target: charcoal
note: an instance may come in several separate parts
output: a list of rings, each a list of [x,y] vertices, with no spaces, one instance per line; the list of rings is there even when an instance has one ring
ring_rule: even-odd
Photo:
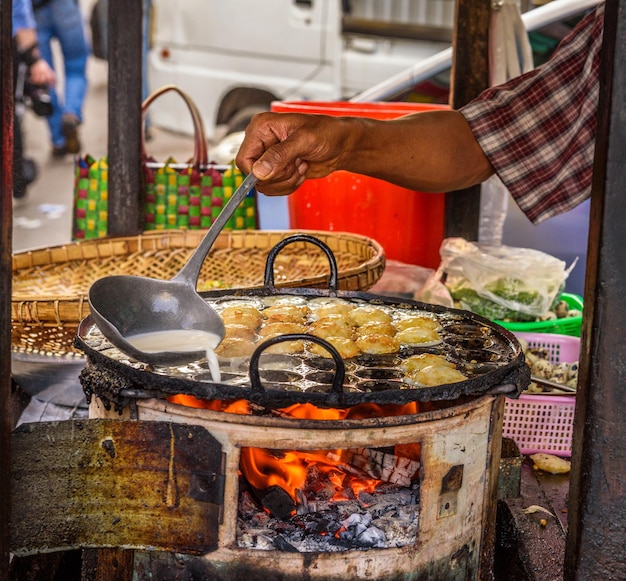
[[[367,547],[379,547],[383,546],[387,539],[386,538],[384,531],[374,526],[370,526],[358,536],[356,540],[363,545]]]
[[[259,507],[248,491],[242,491],[240,494],[239,505],[238,507],[240,516],[247,519],[251,518],[259,509]]]
[[[283,536],[279,535],[272,540],[277,549],[285,552],[298,553],[298,549],[285,540]]]
[[[405,546],[416,541],[419,510],[419,480],[413,481],[408,477],[418,473],[420,449],[413,459],[394,453],[398,451],[394,446],[384,448],[361,447],[334,451],[309,451],[307,457],[321,459],[308,465],[305,480],[301,488],[295,490],[295,499],[284,489],[275,485],[262,490],[255,489],[242,475],[240,483],[241,499],[239,513],[237,543],[240,548],[265,548],[269,539],[276,550],[307,552],[331,552]],[[390,475],[403,474],[402,483],[380,481],[372,492],[359,491],[358,497],[350,485],[356,479],[372,480],[370,473],[386,472]],[[285,456],[285,450],[268,450],[277,460]]]
[[[260,490],[254,489],[253,495],[261,502],[262,506],[268,510],[272,516],[282,519],[287,519],[296,508],[295,503],[287,491],[278,486],[274,485],[264,490]]]

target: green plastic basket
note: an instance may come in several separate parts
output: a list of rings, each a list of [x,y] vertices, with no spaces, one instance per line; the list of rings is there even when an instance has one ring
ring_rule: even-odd
[[[550,333],[580,337],[582,324],[582,315],[577,317],[569,317],[544,321],[530,322],[518,322],[502,321],[496,320],[495,322],[505,328],[513,332]],[[567,293],[560,294],[560,299],[566,301],[571,309],[583,311],[583,299],[578,295]]]

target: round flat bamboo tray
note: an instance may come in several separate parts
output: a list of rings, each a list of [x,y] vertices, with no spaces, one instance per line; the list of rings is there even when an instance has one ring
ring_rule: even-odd
[[[12,298],[13,346],[20,351],[73,351],[66,341],[79,322],[90,313],[87,298],[88,289],[95,280],[109,275],[128,274],[167,279],[175,275],[186,262],[205,234],[205,230],[162,230],[147,232],[136,236],[114,237],[75,242],[65,245],[22,252],[13,255],[13,281]],[[280,241],[300,231],[236,230],[220,234],[204,263],[198,282],[198,291],[214,288],[253,288],[262,286],[267,253]],[[340,290],[364,291],[374,285],[382,275],[385,265],[385,257],[381,245],[372,239],[357,234],[316,231],[305,231],[322,241],[332,250],[337,260]],[[287,246],[279,253],[275,263],[275,286],[324,288],[328,285],[329,264],[322,250],[311,244],[298,242]]]

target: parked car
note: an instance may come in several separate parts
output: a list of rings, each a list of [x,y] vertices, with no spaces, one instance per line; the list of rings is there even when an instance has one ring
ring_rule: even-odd
[[[148,85],[151,91],[169,83],[175,83],[185,90],[199,107],[209,139],[245,128],[254,113],[268,109],[272,100],[293,100],[332,101],[346,99],[450,46],[454,14],[454,0],[273,0],[152,0],[154,18],[152,45],[148,57]],[[166,98],[151,106],[150,116],[152,124],[176,131],[191,132],[191,124],[185,124],[184,104]]]

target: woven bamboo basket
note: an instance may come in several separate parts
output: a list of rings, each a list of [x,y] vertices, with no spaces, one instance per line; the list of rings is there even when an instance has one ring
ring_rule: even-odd
[[[200,242],[206,230],[163,230],[147,232],[136,236],[102,238],[13,254],[12,327],[12,343],[14,351],[74,354],[73,339],[78,323],[90,313],[87,298],[88,289],[95,280],[109,275],[128,274],[164,279],[169,279],[179,271]],[[198,291],[216,288],[253,288],[262,286],[267,253],[280,241],[297,232],[291,231],[234,230],[220,234],[204,263],[198,281]],[[343,290],[364,291],[374,285],[382,275],[385,265],[384,253],[380,244],[369,238],[357,234],[315,231],[306,231],[326,244],[334,253],[338,267],[339,288]],[[329,261],[318,247],[303,241],[287,245],[277,256],[274,270],[276,287],[328,287]]]

